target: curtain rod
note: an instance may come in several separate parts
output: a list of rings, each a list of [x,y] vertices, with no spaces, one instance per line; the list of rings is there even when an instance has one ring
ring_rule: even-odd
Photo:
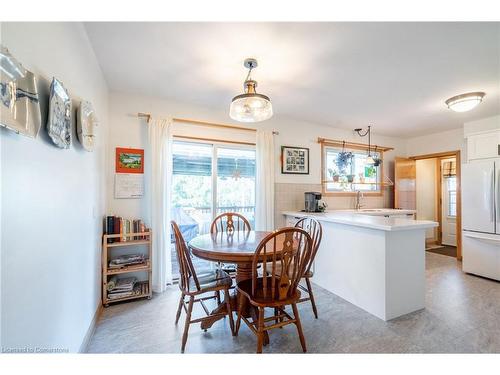
[[[233,129],[255,132],[257,131],[257,129],[237,126],[226,124],[217,123],[197,120],[180,118],[171,118],[175,122],[182,123],[186,123],[196,125],[213,127]],[[140,118],[145,118],[148,123],[152,117],[150,113],[139,112],[137,115]],[[280,133],[274,130],[273,133],[274,135],[278,135]]]
[[[236,141],[232,141],[220,139],[213,138],[197,137],[189,136],[177,135],[172,136],[175,138],[191,140],[200,141],[212,142],[219,143],[240,144],[243,145],[251,145],[255,146],[256,144],[257,143],[248,142]]]
[[[368,145],[360,143],[344,141],[340,140],[327,139],[323,138],[318,138],[318,143],[343,146],[342,145],[353,147],[364,148],[368,149]],[[371,149],[375,149],[385,152],[389,151],[394,150],[394,148],[388,147],[384,147],[376,145],[372,145]]]

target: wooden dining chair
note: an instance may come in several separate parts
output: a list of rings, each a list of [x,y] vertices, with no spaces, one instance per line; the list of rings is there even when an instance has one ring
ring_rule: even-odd
[[[219,315],[225,315],[227,313],[211,314],[203,301],[217,298],[216,295],[202,297],[201,294],[224,291],[224,300],[229,318],[231,333],[235,336],[234,325],[229,295],[229,289],[232,284],[232,279],[227,273],[219,269],[217,269],[197,275],[196,271],[191,260],[191,256],[178,226],[175,221],[171,221],[171,226],[174,234],[176,251],[180,272],[179,287],[181,291],[181,295],[176,315],[175,325],[178,323],[182,308],[186,313],[186,317],[181,347],[181,352],[184,353],[186,343],[190,324],[201,322]],[[200,302],[201,305],[207,316],[196,319],[191,318],[194,302]],[[189,302],[185,301],[186,297],[189,297]]]
[[[305,287],[299,283],[299,287],[302,291],[307,292],[308,296],[299,300],[299,302],[311,301],[312,308],[316,319],[318,318],[318,314],[314,298],[314,296],[310,279],[313,277],[314,271],[313,266],[315,257],[319,248],[321,242],[322,236],[322,227],[320,223],[315,219],[310,217],[306,217],[299,220],[295,225],[296,228],[300,228],[305,230],[310,236],[312,241],[312,252],[310,260],[305,270],[303,277],[306,283],[306,287]]]
[[[214,234],[222,232],[233,233],[236,231],[251,232],[251,227],[249,221],[242,215],[238,213],[230,212],[219,214],[215,219],[211,222],[210,233]],[[218,263],[218,267],[223,270],[229,273],[233,279],[235,278],[236,268],[236,264],[226,263]]]
[[[257,353],[262,353],[265,331],[295,323],[303,351],[306,352],[306,345],[296,304],[300,299],[301,293],[297,287],[310,261],[312,253],[312,241],[310,236],[305,230],[298,228],[283,228],[268,235],[260,242],[253,257],[252,268],[252,278],[237,283],[237,290],[239,294],[238,314],[235,331],[237,336],[242,319],[257,337]],[[248,303],[252,304],[251,308],[258,309],[257,320],[252,322],[243,315]],[[264,308],[271,308],[274,313],[272,317],[264,318]],[[258,264],[262,262],[262,268],[268,272],[259,277],[258,272]],[[287,305],[292,305],[293,317],[284,310]],[[277,264],[284,272],[277,273]]]

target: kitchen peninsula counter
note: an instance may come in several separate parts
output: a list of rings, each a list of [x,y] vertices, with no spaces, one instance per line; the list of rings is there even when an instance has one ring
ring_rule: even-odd
[[[287,226],[293,225],[300,218],[310,216],[315,218],[322,224],[323,232],[322,241],[315,260],[313,282],[359,307],[384,320],[389,320],[425,307],[425,229],[438,226],[437,222],[413,220],[414,211],[381,209],[371,210],[350,210],[328,211],[324,213],[309,213],[297,211],[285,211]]]

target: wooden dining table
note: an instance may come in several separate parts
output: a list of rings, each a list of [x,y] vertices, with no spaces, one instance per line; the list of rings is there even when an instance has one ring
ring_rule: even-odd
[[[201,235],[194,238],[188,243],[188,245],[193,255],[202,259],[214,262],[229,263],[236,264],[236,281],[238,282],[252,278],[252,262],[255,251],[261,240],[271,233],[266,231],[236,231],[231,233],[225,232],[221,232]],[[220,314],[213,318],[203,322],[201,328],[206,329],[210,327],[218,320],[222,318]],[[238,298],[236,293],[230,296],[233,311],[237,311]],[[250,306],[247,311],[242,312],[247,316],[252,316],[256,322],[257,312]],[[226,311],[226,305],[222,302],[211,314],[216,314]],[[265,341],[269,341],[266,336]]]

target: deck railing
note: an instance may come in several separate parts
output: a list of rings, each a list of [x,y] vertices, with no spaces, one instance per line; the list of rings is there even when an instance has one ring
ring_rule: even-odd
[[[254,212],[255,208],[255,206],[225,206],[221,207],[217,207],[217,212],[220,213],[230,212],[243,213],[250,213]],[[183,209],[186,211],[198,211],[202,213],[207,214],[211,213],[212,208],[207,206],[202,206],[204,207],[187,207]]]

